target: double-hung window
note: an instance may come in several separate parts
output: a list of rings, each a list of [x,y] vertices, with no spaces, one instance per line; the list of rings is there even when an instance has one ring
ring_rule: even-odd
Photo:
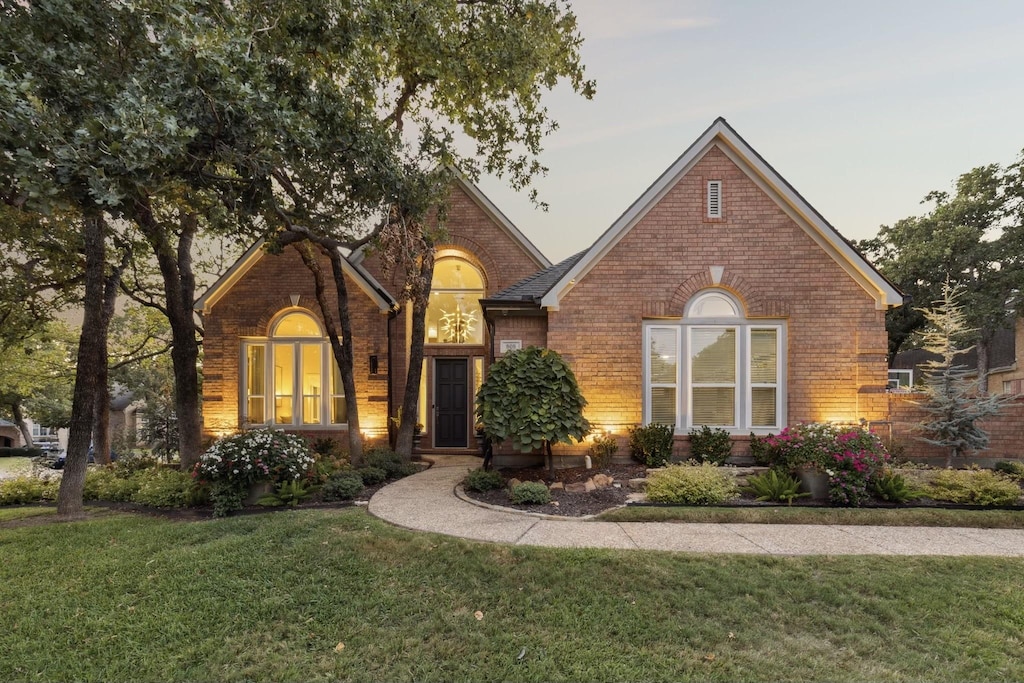
[[[347,423],[347,410],[340,374],[329,343],[323,336],[318,322],[307,313],[294,311],[286,314],[273,325],[271,336],[265,339],[250,339],[243,342],[243,370],[241,381],[244,422],[251,424],[271,424],[296,427],[305,426],[341,425]]]
[[[724,292],[712,291],[698,296],[688,305],[686,316],[678,322],[645,322],[644,364],[645,372],[644,423],[674,424],[678,433],[703,425],[727,429],[736,433],[778,430],[786,419],[783,387],[785,326],[783,321],[748,320],[742,316],[740,305]]]

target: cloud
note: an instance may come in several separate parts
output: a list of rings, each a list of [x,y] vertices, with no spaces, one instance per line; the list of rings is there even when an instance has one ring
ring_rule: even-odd
[[[633,0],[625,11],[621,0],[588,0],[585,7],[576,11],[584,35],[589,40],[605,40],[631,38],[667,33],[699,29],[715,25],[717,20],[707,17],[680,15],[678,7],[672,2],[662,2],[658,0]]]

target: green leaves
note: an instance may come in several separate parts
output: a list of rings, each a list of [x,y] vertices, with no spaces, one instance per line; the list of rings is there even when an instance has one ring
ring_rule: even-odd
[[[528,452],[543,448],[545,443],[581,441],[591,429],[582,412],[586,402],[580,392],[571,369],[556,352],[536,347],[529,347],[506,355],[490,367],[488,376],[477,395],[476,412],[486,434],[494,441],[499,442],[508,440],[517,451]]]

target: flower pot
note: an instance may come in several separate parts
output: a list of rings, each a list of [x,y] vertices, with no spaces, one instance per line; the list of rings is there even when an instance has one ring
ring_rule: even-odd
[[[806,467],[796,470],[801,483],[801,491],[809,493],[812,500],[827,500],[829,497],[829,478],[827,473],[817,468],[811,467]]]
[[[248,491],[248,494],[243,505],[250,506],[256,505],[260,498],[273,492],[274,488],[272,482],[268,481],[259,481],[251,484]]]

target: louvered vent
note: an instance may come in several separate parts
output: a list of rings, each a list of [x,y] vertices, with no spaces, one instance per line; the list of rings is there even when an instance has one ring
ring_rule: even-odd
[[[721,195],[722,181],[718,180],[708,181],[707,188],[707,218],[721,218],[722,214]]]

